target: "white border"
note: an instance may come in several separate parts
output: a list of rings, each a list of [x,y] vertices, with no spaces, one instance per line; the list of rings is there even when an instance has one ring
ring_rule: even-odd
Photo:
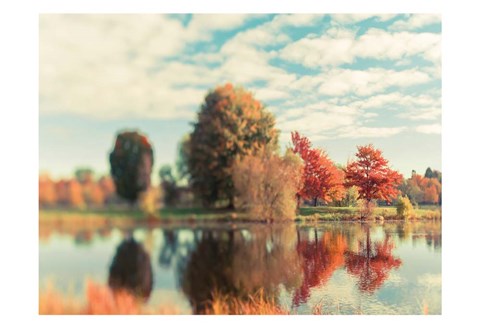
[[[462,322],[478,322],[477,313],[478,272],[473,266],[477,259],[478,211],[476,207],[479,197],[477,165],[478,161],[479,120],[475,115],[480,109],[478,105],[479,83],[478,63],[479,58],[477,12],[467,1],[410,0],[342,1],[338,0],[319,3],[304,0],[286,1],[191,1],[179,0],[160,4],[152,0],[122,1],[103,0],[65,1],[27,1],[3,1],[0,5],[0,40],[2,47],[0,60],[1,102],[0,112],[1,120],[0,200],[2,204],[2,245],[1,292],[2,326],[11,326],[80,327],[90,323],[115,325],[150,324],[171,325],[185,324],[244,327],[249,324],[290,326],[307,325],[361,325],[389,327],[424,326],[443,324],[447,326],[460,326]],[[309,316],[219,317],[171,316],[137,317],[38,317],[38,238],[37,213],[38,145],[38,13],[87,12],[117,13],[170,12],[180,13],[191,12],[239,12],[262,13],[310,12],[327,13],[339,12],[428,13],[443,13],[443,126],[442,161],[444,186],[443,233],[443,307],[441,316],[422,317],[418,316],[349,316],[315,317]]]

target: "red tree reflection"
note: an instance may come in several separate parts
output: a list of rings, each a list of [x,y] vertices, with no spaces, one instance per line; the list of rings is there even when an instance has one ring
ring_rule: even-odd
[[[300,288],[295,291],[293,298],[293,303],[296,307],[301,303],[305,303],[310,296],[310,289],[314,287],[322,286],[326,284],[336,269],[344,264],[344,253],[347,247],[346,239],[343,235],[330,232],[325,232],[319,241],[315,230],[315,238],[313,241],[305,240],[298,240],[297,251],[301,258],[303,271],[304,275],[303,282]]]
[[[372,244],[370,237],[370,229],[367,227],[366,241],[359,241],[359,251],[355,252],[347,251],[345,254],[345,265],[348,272],[353,275],[358,276],[359,280],[358,284],[360,291],[372,293],[380,287],[388,277],[389,272],[394,268],[396,269],[400,267],[403,262],[398,258],[393,257],[392,251],[395,246],[389,235],[384,238],[382,242],[376,242]]]

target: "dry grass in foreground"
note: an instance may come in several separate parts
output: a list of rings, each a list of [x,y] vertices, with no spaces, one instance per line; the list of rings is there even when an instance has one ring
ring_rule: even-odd
[[[108,286],[102,286],[91,282],[87,282],[86,295],[86,302],[83,303],[75,299],[71,299],[67,298],[56,291],[50,286],[47,290],[40,293],[39,300],[39,314],[56,315],[60,314],[89,315],[102,315],[151,314],[182,314],[179,309],[173,306],[164,306],[157,308],[153,308],[146,306],[129,293],[125,291],[122,291],[113,293]]]
[[[209,309],[202,314],[227,315],[225,314],[242,315],[285,315],[290,313],[276,304],[274,299],[265,297],[262,289],[258,292],[249,296],[247,300],[239,300],[239,299],[228,295],[224,295],[214,292],[213,299],[210,303]]]

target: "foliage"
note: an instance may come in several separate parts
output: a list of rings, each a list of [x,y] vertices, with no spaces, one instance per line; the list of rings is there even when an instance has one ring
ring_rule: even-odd
[[[433,178],[428,178],[427,175],[424,177],[413,172],[411,177],[403,182],[400,188],[403,195],[408,197],[414,204],[441,204],[441,183],[438,177],[441,177],[441,173],[432,173]],[[438,172],[437,170],[432,172]]]
[[[55,184],[50,177],[46,174],[45,175],[41,175],[39,178],[39,203],[40,207],[49,206],[55,205],[57,201],[57,194],[55,186]]]
[[[189,148],[188,165],[192,187],[194,192],[204,205],[211,206],[220,200],[227,200],[233,207],[234,191],[232,176],[233,163],[237,157],[242,158],[248,155],[255,155],[267,146],[272,149],[276,149],[278,142],[278,132],[274,127],[275,123],[274,116],[266,110],[263,104],[254,98],[251,93],[239,87],[235,88],[228,82],[226,85],[219,87],[207,94],[198,114],[198,119],[190,136]]]
[[[409,219],[415,216],[414,208],[413,207],[408,197],[405,197],[399,196],[396,207],[397,212],[398,213],[396,214],[405,219]]]
[[[98,180],[97,184],[101,189],[104,195],[104,202],[106,203],[110,203],[114,201],[116,195],[115,194],[115,185],[111,176],[103,176]]]
[[[340,200],[337,200],[333,202],[334,207],[335,206],[342,207],[357,207],[359,204],[358,195],[359,197],[358,190],[356,187],[353,186],[349,188],[346,188],[344,197]]]
[[[442,175],[440,171],[436,170],[432,170],[429,166],[426,171],[424,176],[425,178],[436,179],[441,183],[442,179]]]
[[[296,194],[301,185],[303,165],[298,157],[288,150],[283,158],[275,154],[267,152],[254,156],[252,155],[246,156],[241,160],[237,160],[234,165],[233,175],[233,179],[236,191],[237,201],[238,208],[245,209],[253,219],[270,220],[294,219],[296,207]]]
[[[145,214],[154,216],[157,212],[158,208],[157,201],[160,197],[159,196],[159,189],[154,187],[150,187],[148,190],[140,193],[138,198],[139,206],[140,210]]]
[[[163,165],[160,169],[159,174],[161,182],[161,186],[163,193],[163,201],[166,206],[174,206],[178,203],[180,194],[177,184],[177,180],[174,176],[170,165]]]
[[[83,167],[81,168],[77,168],[75,171],[75,176],[76,180],[82,184],[86,183],[87,182],[93,181],[94,177],[94,172],[91,168]]]
[[[83,196],[87,205],[100,206],[104,204],[105,202],[105,195],[100,185],[92,180],[83,180],[85,181],[82,185],[83,192]]]
[[[136,201],[140,192],[146,191],[150,185],[150,177],[153,164],[153,151],[149,141],[145,136],[136,132],[127,132],[118,133],[114,148],[110,155],[111,174],[113,178],[118,195],[132,203]]]
[[[398,194],[397,186],[402,182],[402,174],[389,168],[388,162],[383,156],[381,150],[375,148],[371,145],[357,147],[356,160],[348,163],[345,172],[345,186],[348,187],[356,186],[358,188],[359,198],[365,200],[363,208],[369,213],[372,200],[383,200],[390,203]]]
[[[188,162],[190,155],[190,135],[186,134],[182,139],[179,144],[177,148],[177,156],[175,164],[176,168],[177,175],[178,175],[177,179],[180,184],[184,180],[189,180]]]
[[[293,152],[300,155],[304,163],[303,180],[303,185],[297,194],[304,199],[314,200],[316,206],[318,198],[327,202],[331,202],[337,200],[341,200],[345,194],[345,189],[343,185],[344,179],[344,173],[328,157],[325,151],[321,149],[313,149],[310,140],[306,137],[302,136],[296,131],[291,134],[294,147]]]

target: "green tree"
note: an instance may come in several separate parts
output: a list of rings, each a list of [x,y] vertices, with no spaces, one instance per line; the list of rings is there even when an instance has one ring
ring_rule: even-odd
[[[140,193],[146,191],[150,186],[150,181],[151,171],[153,164],[153,149],[147,137],[135,131],[126,131],[118,134],[116,139],[114,148],[110,155],[111,174],[114,181],[117,194],[128,201],[132,204],[136,202]]]
[[[175,164],[178,177],[178,183],[184,184],[182,181],[189,180],[188,161],[190,154],[190,135],[186,134],[182,139],[177,148],[177,156]]]
[[[177,180],[174,175],[172,171],[172,167],[169,165],[163,165],[160,169],[159,173],[161,184],[163,192],[163,197],[165,205],[170,206],[174,206],[178,202],[179,196],[179,191],[177,185]]]
[[[234,161],[237,157],[241,158],[247,155],[254,155],[266,147],[277,150],[278,146],[278,131],[274,128],[275,124],[274,116],[266,110],[265,106],[253,97],[251,93],[239,87],[235,88],[229,83],[208,93],[198,115],[198,119],[190,136],[188,164],[191,185],[195,194],[205,206],[212,206],[218,201],[228,201],[230,207],[233,207],[234,193],[234,187],[232,177],[232,168]]]
[[[80,184],[85,184],[86,182],[90,182],[94,180],[94,172],[91,168],[83,167],[81,168],[77,168],[75,171],[75,176],[78,182],[82,183]]]
[[[426,170],[424,177],[427,178],[433,178],[433,172],[431,168],[429,166]]]

